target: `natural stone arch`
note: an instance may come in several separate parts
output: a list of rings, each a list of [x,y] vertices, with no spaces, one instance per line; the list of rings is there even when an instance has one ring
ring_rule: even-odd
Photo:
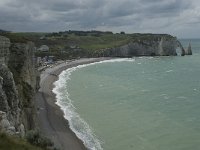
[[[182,50],[179,46],[178,48],[177,46],[176,51],[177,56],[182,56]]]
[[[178,49],[179,50],[180,48],[180,55],[183,56],[185,55],[185,51],[183,47],[179,41],[177,41],[177,46],[176,53]],[[178,54],[177,53],[177,55],[178,55]]]

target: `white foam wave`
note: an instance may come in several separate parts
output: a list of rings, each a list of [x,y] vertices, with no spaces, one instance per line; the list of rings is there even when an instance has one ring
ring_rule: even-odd
[[[168,72],[166,73],[173,72],[173,70],[169,70],[165,72]]]
[[[61,109],[64,113],[64,117],[68,120],[71,130],[76,134],[78,138],[82,140],[85,146],[90,150],[103,150],[102,146],[101,145],[102,142],[99,140],[93,132],[89,125],[82,119],[76,111],[71,99],[70,100],[70,95],[67,90],[67,83],[70,79],[70,74],[71,76],[72,72],[78,69],[86,67],[92,65],[110,62],[110,63],[115,62],[124,62],[122,61],[130,62],[134,62],[135,60],[136,59],[131,59],[126,58],[122,59],[114,59],[97,62],[88,64],[85,64],[70,68],[62,72],[59,76],[59,80],[54,83],[55,87],[52,91],[56,94],[56,98],[57,102],[56,103]]]
[[[169,99],[171,97],[165,96],[164,95],[164,99]]]
[[[181,99],[187,99],[187,97],[183,96],[179,96],[176,98]]]

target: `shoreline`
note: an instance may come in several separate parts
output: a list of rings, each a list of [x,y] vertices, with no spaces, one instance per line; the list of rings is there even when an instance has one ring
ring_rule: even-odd
[[[56,103],[56,96],[52,91],[54,87],[53,83],[58,80],[58,78],[61,72],[69,68],[78,66],[79,65],[87,64],[111,59],[112,58],[85,58],[81,59],[78,59],[73,61],[67,62],[62,63],[51,68],[47,68],[45,71],[41,72],[40,88],[38,92],[36,93],[35,98],[35,103],[37,110],[37,117],[39,130],[40,130],[42,134],[51,139],[54,143],[55,147],[56,147],[62,150],[66,149],[71,150],[85,150],[87,149],[83,143],[70,128],[69,126],[69,122],[64,117],[64,113]]]

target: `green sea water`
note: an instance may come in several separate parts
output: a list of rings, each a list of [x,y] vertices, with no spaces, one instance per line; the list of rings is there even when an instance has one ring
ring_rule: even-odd
[[[89,149],[119,150],[200,150],[200,52],[200,40],[180,40],[185,47],[191,41],[193,52],[193,56],[159,57],[138,57],[130,59],[125,59],[109,61],[86,66],[74,69],[64,72],[60,78],[61,83],[57,91],[60,95],[56,98],[60,98],[60,104],[66,115],[65,117],[71,122],[71,127],[84,142]]]

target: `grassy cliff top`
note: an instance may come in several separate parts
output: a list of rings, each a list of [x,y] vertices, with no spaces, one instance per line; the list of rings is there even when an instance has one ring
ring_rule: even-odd
[[[65,31],[67,32],[51,33],[40,33],[34,32],[20,33],[6,33],[3,35],[7,37],[14,43],[24,43],[28,41],[32,41],[35,42],[36,46],[45,45],[59,45],[61,49],[62,48],[65,47],[69,47],[72,45],[74,45],[80,48],[90,50],[94,50],[117,47],[124,45],[132,41],[154,40],[158,40],[162,38],[160,37],[164,37],[167,39],[176,38],[172,36],[167,34],[149,34],[151,33],[143,34],[139,33],[129,34],[114,34],[111,32],[91,31]]]
[[[124,32],[118,33],[115,34],[111,32],[93,31],[63,31],[65,32],[49,33],[37,33],[33,32],[23,33],[15,33],[11,32],[2,34],[7,37],[11,40],[12,43],[25,43],[28,41],[33,41],[38,49],[41,45],[46,45],[50,48],[48,52],[42,52],[38,51],[36,52],[36,56],[44,57],[45,56],[56,56],[56,58],[60,59],[64,59],[82,57],[93,57],[100,51],[108,49],[122,46],[132,42],[146,43],[146,41],[160,41],[163,36],[166,40],[170,40],[175,38],[177,38],[167,34],[153,34],[149,33],[143,34],[139,33],[129,34],[125,34]]]

